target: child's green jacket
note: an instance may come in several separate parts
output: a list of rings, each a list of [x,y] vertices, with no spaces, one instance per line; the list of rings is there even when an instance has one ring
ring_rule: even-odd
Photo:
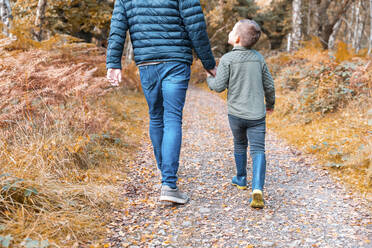
[[[214,91],[221,92],[228,88],[228,112],[230,115],[249,120],[255,120],[263,118],[266,114],[266,109],[273,109],[275,102],[275,91],[274,82],[263,57],[260,53],[254,50],[238,46],[221,58],[217,71],[216,79],[210,76],[207,79],[208,86]]]

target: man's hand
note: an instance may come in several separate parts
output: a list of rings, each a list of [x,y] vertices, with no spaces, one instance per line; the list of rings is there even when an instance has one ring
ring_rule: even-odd
[[[110,82],[112,87],[118,87],[120,82],[121,82],[122,78],[121,69],[108,69],[107,72],[107,78],[109,82]]]
[[[215,77],[217,72],[217,67],[214,68],[209,70],[206,70],[207,73],[212,76]]]
[[[267,114],[270,115],[274,112],[274,109],[271,109],[267,108],[266,111]]]

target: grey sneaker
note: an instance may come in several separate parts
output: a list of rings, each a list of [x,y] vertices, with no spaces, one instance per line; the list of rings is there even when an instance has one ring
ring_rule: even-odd
[[[162,185],[161,189],[161,193],[160,200],[163,201],[167,201],[176,203],[180,204],[184,204],[188,202],[189,198],[186,194],[182,192],[177,189],[173,189],[166,185]]]

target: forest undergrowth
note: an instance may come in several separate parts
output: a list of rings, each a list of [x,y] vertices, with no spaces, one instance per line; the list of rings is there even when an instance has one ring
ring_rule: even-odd
[[[357,191],[362,193],[366,198],[372,201],[372,166],[371,162],[372,154],[372,133],[371,129],[372,121],[372,64],[366,55],[366,50],[357,55],[352,53],[344,43],[339,43],[338,48],[334,54],[329,54],[328,50],[323,50],[319,42],[314,38],[311,42],[305,42],[303,48],[292,54],[283,52],[268,56],[267,63],[274,77],[276,90],[276,104],[274,113],[268,119],[268,127],[281,137],[304,153],[314,154],[323,168],[328,169]],[[204,83],[204,73],[199,63],[193,67],[193,80],[198,83]],[[226,99],[227,95],[225,91],[220,96]],[[208,87],[204,84],[200,84],[204,89]]]
[[[131,179],[126,177],[127,170],[134,166],[130,156],[138,147],[143,136],[143,126],[146,112],[145,101],[139,91],[138,75],[134,63],[124,67],[125,81],[118,90],[107,87],[104,50],[67,36],[56,36],[41,46],[37,43],[16,41],[0,43],[0,195],[0,242],[2,246],[17,247],[77,247],[81,246],[104,247],[105,225],[110,219],[111,210],[121,206],[120,198],[123,188]],[[274,75],[277,93],[277,102],[275,112],[268,120],[268,126],[304,153],[314,154],[322,165],[370,198],[372,181],[371,150],[371,98],[372,66],[366,57],[351,54],[345,45],[340,44],[336,54],[331,56],[315,41],[305,43],[305,47],[293,54],[281,53],[271,56],[267,61]],[[199,62],[193,66],[192,82],[201,84],[206,78]]]
[[[0,247],[107,247],[104,243],[106,232],[105,224],[110,220],[110,214],[112,209],[121,207],[120,195],[124,185],[131,180],[125,176],[130,166],[131,154],[134,154],[142,139],[144,118],[146,111],[145,102],[139,91],[139,81],[135,64],[127,65],[124,69],[125,76],[123,85],[116,89],[109,88],[105,76],[105,50],[88,44],[56,36],[51,42],[51,47],[46,45],[34,47],[33,43],[5,42],[0,47],[0,224]]]

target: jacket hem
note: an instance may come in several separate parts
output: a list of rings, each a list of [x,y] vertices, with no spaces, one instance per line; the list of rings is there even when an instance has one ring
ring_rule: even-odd
[[[192,63],[193,62],[185,59],[176,58],[172,58],[170,59],[158,59],[146,60],[136,61],[136,65],[138,66],[145,63],[160,62],[158,63],[167,62],[180,62],[185,63],[191,65]]]
[[[242,115],[237,114],[229,112],[228,111],[228,115],[229,115],[239,118],[247,120],[259,120],[265,117],[266,117],[266,113],[265,111],[264,115],[260,115],[259,117],[253,117]]]

